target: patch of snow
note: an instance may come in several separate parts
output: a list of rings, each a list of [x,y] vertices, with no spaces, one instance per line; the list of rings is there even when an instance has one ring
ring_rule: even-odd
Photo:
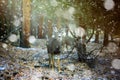
[[[74,74],[73,79],[76,80],[81,80],[81,76],[77,75],[79,74]]]
[[[50,71],[49,75],[50,73],[49,77],[51,78],[55,78],[58,77],[58,73],[56,71],[50,70]]]
[[[92,72],[89,70],[85,70],[83,73],[84,77],[88,78],[92,77]]]
[[[88,77],[84,77],[79,80],[90,80],[92,79]]]
[[[16,49],[19,49],[24,51],[25,50],[34,50],[32,51],[36,50],[34,51],[39,50],[41,49],[36,48],[28,48],[16,47]]]
[[[67,69],[71,71],[74,71],[75,69],[75,65],[73,64],[69,64],[68,66],[67,64]]]
[[[40,80],[40,78],[35,76],[31,76],[31,80]]]
[[[95,40],[96,39],[92,38],[91,37],[90,42],[94,42]]]
[[[115,74],[115,71],[113,70],[111,70],[111,74]]]
[[[97,80],[109,80],[106,78],[102,77],[98,77]]]
[[[4,66],[0,66],[0,71],[6,70],[5,69],[5,67]]]
[[[46,39],[35,39],[37,40],[33,43],[31,45],[32,48],[46,48]]]
[[[11,34],[8,39],[10,40],[8,41],[15,42],[19,39],[18,38],[16,34]]]
[[[42,49],[44,50],[41,50],[37,53],[33,54],[32,56],[34,60],[39,60],[43,58],[48,58],[47,49]]]
[[[114,59],[112,62],[112,67],[116,69],[120,69],[120,59]]]
[[[112,0],[105,0],[104,3],[104,8],[108,11],[113,9],[115,5],[114,1]]]

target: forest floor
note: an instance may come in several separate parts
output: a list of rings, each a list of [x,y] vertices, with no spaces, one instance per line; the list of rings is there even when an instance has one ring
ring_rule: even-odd
[[[4,44],[6,43],[0,43],[0,80],[120,80],[120,63],[114,65],[113,67],[112,65],[113,60],[116,60],[120,58],[120,56],[118,56],[119,53],[120,55],[120,51],[117,51],[117,55],[116,56],[111,55],[114,53],[111,53],[105,48],[104,47],[102,52],[101,52],[99,57],[95,60],[94,66],[95,67],[91,68],[85,63],[78,61],[77,57],[77,53],[72,54],[71,53],[69,57],[66,58],[64,57],[68,55],[68,53],[62,54],[58,56],[61,58],[60,69],[61,67],[61,72],[58,72],[57,63],[55,65],[55,69],[53,70],[47,66],[49,66],[49,64],[47,50],[45,47],[39,48],[24,48],[16,47],[9,45]],[[94,47],[90,47],[93,46],[97,46],[100,44],[96,44],[90,43],[90,45],[89,47],[92,49]],[[95,51],[96,54],[99,51]],[[109,53],[111,54],[109,55],[105,55]]]

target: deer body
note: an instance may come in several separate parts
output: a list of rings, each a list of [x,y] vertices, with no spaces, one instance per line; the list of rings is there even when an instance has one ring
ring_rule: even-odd
[[[50,38],[47,44],[47,48],[49,57],[49,66],[53,68],[51,69],[54,69],[55,63],[54,59],[54,55],[59,55],[61,52],[61,45],[60,41],[55,38]],[[60,72],[60,59],[58,57],[58,68]]]

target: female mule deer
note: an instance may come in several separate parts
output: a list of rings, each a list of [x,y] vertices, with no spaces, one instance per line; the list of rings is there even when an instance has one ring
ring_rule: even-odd
[[[63,36],[62,31],[57,32],[59,31],[53,31],[53,34],[51,38],[47,38],[47,47],[49,58],[49,66],[52,67],[53,70],[55,66],[54,56],[57,55],[58,55],[62,52],[62,48],[63,44],[67,44],[69,41],[69,45],[71,43],[72,46],[72,43],[67,39],[69,38],[64,38],[63,40],[63,38],[62,34]],[[60,71],[60,59],[58,56],[57,61],[57,62],[59,73]],[[66,42],[66,40],[67,40],[67,41]]]
[[[53,37],[52,37],[47,40],[47,47],[49,58],[49,66],[52,67],[53,70],[55,66],[54,56],[56,55],[59,55],[61,52],[61,43],[59,37],[61,36],[57,35]],[[57,58],[57,62],[59,73],[60,71],[60,58]]]

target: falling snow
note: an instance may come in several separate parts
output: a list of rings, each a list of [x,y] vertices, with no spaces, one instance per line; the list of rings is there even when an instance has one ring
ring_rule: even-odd
[[[57,9],[55,12],[56,15],[65,19],[69,20],[73,20],[73,15],[75,11],[75,8],[73,7],[68,8],[67,10]]]
[[[16,27],[20,26],[22,20],[23,20],[21,16],[21,18],[17,18],[15,15],[14,18],[13,25]]]
[[[18,19],[14,20],[13,24],[15,25],[13,26],[17,26],[16,27],[20,25],[20,21],[21,20]]]
[[[73,15],[75,11],[75,8],[74,7],[70,7],[68,10],[69,13]]]
[[[112,62],[112,67],[116,69],[120,69],[120,59],[114,59]]]
[[[2,0],[2,3],[6,3],[4,2],[6,1]]]
[[[108,51],[112,53],[117,51],[118,50],[118,46],[114,43],[113,42],[109,42],[107,47]]]
[[[72,15],[70,11],[69,13],[69,8],[68,10],[63,12],[63,14],[62,14],[64,19],[71,20],[73,20],[73,13]]]
[[[34,43],[36,40],[35,36],[30,36],[29,38],[29,42],[32,43]]]
[[[5,42],[4,44],[3,42],[2,47],[6,49],[7,48],[7,44]]]
[[[16,34],[11,34],[9,37],[9,41],[14,42],[15,42],[19,39],[18,38]]]
[[[1,33],[0,38],[0,59],[0,72],[4,71],[3,70],[7,71],[6,73],[10,73],[10,74],[2,74],[1,72],[0,75],[0,80],[4,80],[1,77],[7,77],[7,75],[11,77],[11,71],[19,72],[15,77],[21,77],[16,79],[15,80],[19,79],[21,80],[25,79],[26,80],[43,80],[44,77],[50,79],[48,80],[94,80],[90,77],[101,77],[95,80],[108,80],[105,78],[103,78],[103,76],[112,78],[111,77],[111,73],[115,78],[117,74],[119,78],[119,73],[118,73],[120,69],[120,61],[119,56],[113,58],[113,56],[107,54],[119,54],[119,52],[120,38],[114,38],[114,34],[112,37],[114,42],[109,42],[109,44],[101,49],[100,49],[103,44],[103,42],[99,43],[94,43],[95,39],[96,36],[93,35],[94,38],[91,38],[91,40],[90,45],[87,44],[86,50],[90,49],[91,51],[94,47],[98,47],[99,48],[92,53],[94,53],[98,55],[98,61],[96,58],[97,63],[95,63],[96,68],[92,69],[87,67],[87,62],[84,63],[76,61],[78,55],[76,55],[78,49],[74,49],[73,54],[69,55],[69,57],[64,60],[63,58],[61,63],[60,66],[62,72],[60,74],[56,71],[57,65],[58,65],[56,60],[55,65],[55,71],[53,71],[47,67],[46,66],[50,64],[49,63],[48,59],[49,59],[48,53],[46,45],[47,42],[45,36],[49,37],[48,36],[49,32],[47,32],[49,27],[49,21],[52,25],[51,26],[53,30],[52,30],[53,35],[51,36],[56,38],[56,34],[62,41],[61,36],[70,36],[72,39],[73,37],[70,32],[66,33],[65,30],[62,32],[60,32],[61,29],[66,27],[65,26],[69,27],[69,31],[70,29],[76,37],[83,37],[85,34],[88,39],[89,37],[89,31],[86,30],[88,29],[93,30],[93,26],[97,26],[94,29],[102,32],[99,32],[99,41],[104,38],[104,28],[107,29],[104,26],[107,20],[109,26],[113,29],[111,33],[111,34],[119,27],[113,27],[117,25],[118,15],[119,11],[117,12],[120,7],[119,3],[117,3],[118,0],[116,0],[116,3],[114,2],[115,0],[101,0],[105,2],[101,4],[103,5],[102,8],[98,1],[98,5],[91,0],[91,2],[86,3],[86,1],[82,1],[78,5],[79,0],[48,0],[50,1],[42,0],[32,0],[29,13],[30,11],[30,23],[29,30],[23,28],[26,27],[22,24],[25,22],[27,26],[28,25],[27,21],[29,21],[27,19],[23,21],[23,17],[25,17],[28,15],[24,15],[22,9],[25,8],[20,1],[21,0],[15,0],[21,3],[18,3],[11,1],[13,0],[8,0],[7,4],[6,5],[6,0],[1,0],[0,3],[0,10],[1,8],[0,17],[0,23],[2,27],[0,29]],[[25,35],[30,35],[28,39],[31,48],[28,48],[16,47],[16,44],[20,45],[21,47],[24,42],[23,38],[27,36]],[[45,27],[43,31],[45,33],[42,39],[38,39],[38,35],[39,31],[38,28],[41,24]],[[72,46],[68,46],[65,48],[65,52],[69,51],[65,55],[69,53],[70,49],[68,48]],[[17,61],[11,62],[9,61],[13,61],[11,59],[11,55],[15,55],[16,56],[12,56]],[[20,64],[20,68],[24,68],[23,72],[22,69],[15,69],[16,65],[17,65],[18,68]],[[43,22],[42,24],[41,21],[41,14],[44,18]],[[110,9],[115,11],[109,15],[109,13]],[[39,68],[35,68],[34,64],[38,64]],[[26,14],[29,7],[30,6],[26,6],[27,8],[25,12]],[[3,67],[5,66],[1,64],[3,61],[3,64],[7,64],[7,67]],[[57,30],[57,25],[60,25],[60,30],[58,29]],[[105,9],[106,10],[108,15],[104,14]],[[16,41],[15,46],[10,46],[14,44],[15,43],[11,43]],[[1,59],[3,58],[8,59],[8,61],[4,60]],[[87,59],[91,59],[91,56],[88,56]],[[28,31],[30,31],[30,33],[26,34],[24,34]],[[64,54],[60,54],[60,56],[64,57]],[[100,22],[104,19],[105,23]],[[58,54],[56,58],[55,56],[55,60],[58,59]],[[98,10],[97,9],[101,10],[102,11],[94,12]],[[11,67],[10,71],[6,69]],[[65,79],[66,77],[70,77],[70,79]],[[78,24],[82,25],[82,27],[78,26]],[[15,28],[19,26],[21,29]],[[44,70],[44,62],[46,68]],[[10,64],[15,64],[14,67]],[[93,31],[90,31],[90,36],[92,32]],[[58,18],[60,18],[60,21],[58,21]],[[113,80],[118,80],[116,79],[110,79]],[[88,4],[92,4],[92,6],[90,5]],[[118,8],[118,9],[114,9],[114,8]],[[12,48],[12,50],[10,49],[8,48]],[[95,74],[97,75],[93,75],[93,73]],[[58,77],[60,78],[62,79],[58,79]],[[73,78],[71,79],[71,77],[75,77]],[[7,53],[7,55],[4,54]],[[108,20],[110,19],[111,21]],[[5,43],[2,42],[7,42]],[[64,76],[65,78],[62,77]]]
[[[105,0],[104,5],[105,9],[108,11],[113,9],[115,5],[114,1],[112,0]]]
[[[56,7],[58,4],[56,0],[51,0],[50,2],[52,6]]]
[[[75,29],[75,33],[76,37],[83,37],[86,33],[84,29],[81,27],[79,27]]]

